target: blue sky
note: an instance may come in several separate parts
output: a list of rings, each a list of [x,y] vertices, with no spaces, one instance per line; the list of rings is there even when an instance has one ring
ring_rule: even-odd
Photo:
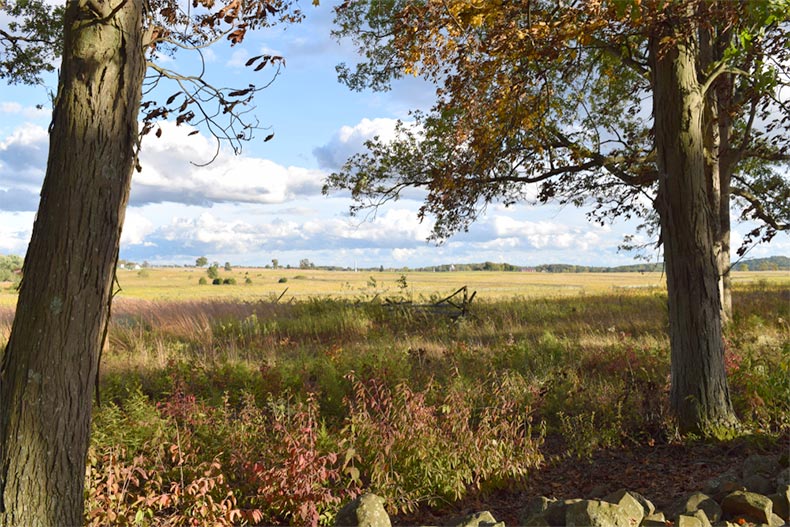
[[[338,43],[330,37],[333,2],[322,2],[318,8],[303,2],[306,18],[303,24],[248,34],[243,45],[214,47],[206,56],[212,81],[225,85],[244,86],[253,79],[259,83],[267,77],[242,66],[249,57],[272,52],[285,56],[286,66],[272,85],[257,96],[256,118],[271,130],[260,133],[238,156],[223,150],[213,164],[203,168],[193,165],[210,159],[215,145],[206,133],[189,136],[190,128],[164,122],[162,138],[145,137],[141,156],[142,172],[135,174],[122,242],[121,258],[158,264],[189,264],[199,256],[236,265],[266,265],[275,257],[283,266],[307,258],[318,265],[412,267],[454,262],[504,261],[524,265],[559,262],[586,265],[617,265],[633,263],[633,255],[617,251],[624,235],[633,232],[634,225],[622,222],[603,227],[586,222],[585,211],[569,207],[521,205],[508,209],[494,205],[468,232],[454,236],[439,247],[425,241],[431,229],[430,219],[418,223],[419,194],[400,200],[367,219],[348,217],[349,199],[344,195],[321,196],[322,180],[373,135],[390,135],[396,119],[408,119],[408,110],[431,107],[435,87],[412,78],[396,83],[390,93],[352,92],[336,81],[335,64],[356,61],[353,46],[348,42]],[[29,239],[46,163],[49,110],[36,110],[37,103],[47,105],[47,89],[40,87],[0,85],[0,254],[23,254]],[[749,256],[790,254],[790,239],[781,234],[770,244],[756,247]],[[195,61],[181,54],[165,66],[183,70]],[[733,238],[735,248],[748,227],[735,224]],[[264,143],[261,138],[273,131],[274,140]],[[46,80],[54,89],[55,77]],[[165,97],[174,89],[164,89]]]

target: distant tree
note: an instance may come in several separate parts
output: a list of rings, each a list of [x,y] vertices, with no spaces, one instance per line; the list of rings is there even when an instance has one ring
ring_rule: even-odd
[[[306,259],[301,259],[299,263],[299,268],[302,269],[309,269],[314,267],[314,265],[309,259],[305,258]]]
[[[215,279],[219,277],[219,269],[218,265],[214,262],[207,270],[207,274],[209,278]]]
[[[225,262],[224,266],[224,270],[228,272],[230,272],[232,271],[232,267],[230,263],[231,262]]]
[[[442,239],[468,227],[494,200],[510,206],[537,193],[537,201],[595,206],[591,216],[599,222],[613,217],[640,218],[644,229],[662,244],[666,267],[672,373],[670,401],[682,432],[710,434],[736,425],[726,375],[721,323],[729,316],[730,214],[734,195],[746,217],[761,223],[746,239],[767,239],[790,226],[790,182],[782,165],[790,159],[790,110],[783,94],[790,88],[789,10],[786,1],[752,0],[743,3],[729,0],[606,0],[595,2],[471,2],[460,0],[402,0],[394,2],[345,2],[337,11],[337,34],[351,37],[366,57],[354,71],[340,67],[341,79],[354,89],[388,89],[392,79],[414,74],[439,83],[437,103],[428,114],[417,114],[417,126],[399,125],[395,142],[376,138],[328,179],[326,189],[348,189],[355,200],[353,212],[397,199],[404,190],[418,186],[426,191],[419,217],[435,216],[433,238]]]
[[[196,264],[194,264],[198,267],[203,267],[207,265],[208,265],[208,260],[205,256],[201,256],[196,259]]]
[[[143,262],[141,265],[142,268],[147,269],[151,267],[151,264],[147,261],[143,261]]]
[[[277,258],[271,260],[273,269],[278,269],[279,267],[279,262]]]
[[[19,277],[14,272],[22,268],[23,262],[21,257],[13,255],[4,256],[0,255],[0,281],[17,281]]]
[[[749,267],[748,264],[742,263],[737,266],[737,270],[742,272],[746,272],[749,271]]]

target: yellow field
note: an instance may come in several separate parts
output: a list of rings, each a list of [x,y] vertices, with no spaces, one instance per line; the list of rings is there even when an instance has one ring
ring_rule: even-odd
[[[544,273],[514,272],[357,272],[286,269],[237,268],[231,272],[219,271],[222,278],[234,277],[239,283],[232,285],[198,285],[199,278],[206,277],[206,269],[188,268],[155,268],[141,271],[120,270],[118,274],[120,289],[117,298],[136,298],[150,300],[171,300],[213,298],[255,300],[277,298],[285,291],[282,301],[301,300],[313,297],[351,298],[392,297],[405,294],[399,287],[398,279],[405,274],[407,284],[406,295],[412,295],[415,300],[433,295],[447,295],[464,286],[477,293],[477,299],[492,299],[517,296],[528,297],[544,297],[569,296],[627,290],[664,290],[666,277],[660,273]],[[762,282],[785,284],[790,288],[790,274],[786,271],[769,272],[733,272],[733,280],[736,285]],[[8,285],[0,286],[0,306],[13,306],[16,302],[16,292]],[[244,284],[247,277],[252,280],[252,284]],[[283,278],[288,279],[284,284],[278,281]]]

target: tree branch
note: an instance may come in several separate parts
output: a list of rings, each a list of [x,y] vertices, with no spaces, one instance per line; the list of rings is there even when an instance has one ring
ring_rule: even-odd
[[[778,231],[790,230],[790,224],[779,221],[768,212],[764,208],[760,199],[745,188],[733,186],[730,189],[732,194],[746,200],[750,206],[752,214],[763,221],[772,228]]]

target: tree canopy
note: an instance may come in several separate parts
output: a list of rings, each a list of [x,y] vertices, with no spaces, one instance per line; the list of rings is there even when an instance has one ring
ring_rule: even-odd
[[[246,66],[261,74],[261,82],[242,86],[217,86],[208,81],[204,50],[215,44],[226,42],[233,46],[242,42],[247,32],[277,24],[300,22],[304,16],[292,0],[192,0],[186,3],[169,0],[145,2],[143,17],[143,46],[146,53],[146,73],[141,104],[142,136],[152,132],[160,136],[163,130],[156,125],[159,120],[173,119],[178,125],[187,124],[203,129],[217,139],[217,149],[223,142],[239,153],[244,142],[250,140],[262,127],[254,113],[254,96],[272,83],[286,61],[283,56],[263,54],[248,59]],[[11,83],[44,84],[43,74],[54,71],[63,51],[64,8],[41,0],[10,0],[0,3],[0,12],[8,17],[8,26],[0,29],[0,78]],[[97,0],[77,1],[98,14],[110,15],[117,6]],[[185,53],[192,55],[191,60],[168,60]],[[197,64],[197,68],[183,69],[191,61]],[[270,140],[273,134],[267,133],[265,140]]]
[[[339,172],[329,178],[326,189],[348,188],[357,201],[353,212],[396,198],[405,187],[423,187],[427,193],[420,215],[435,215],[434,239],[442,239],[468,226],[492,200],[511,205],[537,195],[536,201],[592,205],[591,218],[640,217],[648,230],[655,231],[654,201],[657,181],[654,116],[663,109],[651,107],[654,80],[649,63],[650,45],[662,23],[690,20],[704,37],[697,56],[710,109],[708,133],[717,135],[708,154],[726,175],[743,217],[762,221],[748,239],[769,239],[790,224],[790,187],[786,174],[790,137],[790,115],[784,91],[788,89],[787,1],[695,2],[692,12],[683,11],[684,2],[662,0],[586,2],[491,2],[398,0],[387,2],[347,2],[337,10],[337,37],[351,37],[367,59],[354,68],[339,66],[340,79],[354,89],[388,89],[391,81],[406,75],[420,75],[437,83],[437,103],[428,114],[414,114],[414,123],[401,124],[395,142],[369,141],[369,151],[352,157]],[[673,44],[673,38],[664,37],[661,47]]]

